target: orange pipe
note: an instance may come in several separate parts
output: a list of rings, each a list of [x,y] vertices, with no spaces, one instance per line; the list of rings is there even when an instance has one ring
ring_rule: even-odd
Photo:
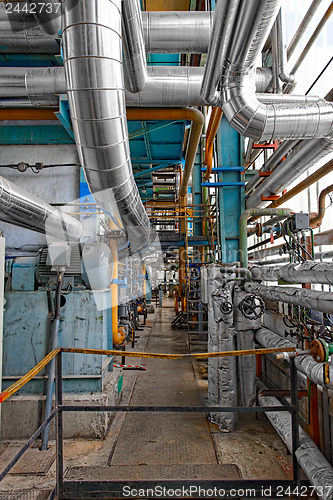
[[[55,110],[49,109],[36,109],[16,108],[14,109],[0,109],[0,121],[33,120],[59,120],[55,114],[56,108]]]
[[[204,164],[207,169],[205,176],[205,180],[208,181],[211,174],[213,161],[213,150],[214,142],[223,113],[222,108],[213,108],[212,111],[206,135],[206,146]]]
[[[319,196],[318,205],[318,213],[310,219],[310,227],[313,228],[320,227],[325,214],[325,199],[327,195],[333,191],[333,184],[322,190]]]
[[[192,124],[189,142],[181,184],[179,191],[179,196],[183,197],[187,195],[187,188],[189,180],[194,163],[197,150],[200,141],[204,120],[204,116],[198,109],[188,107],[184,108],[127,108],[127,119],[137,121],[162,120],[180,120],[178,121],[188,120],[192,121]]]

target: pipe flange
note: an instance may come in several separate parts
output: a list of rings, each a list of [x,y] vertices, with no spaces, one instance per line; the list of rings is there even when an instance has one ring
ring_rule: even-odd
[[[262,227],[262,223],[257,223],[256,228],[256,235],[259,237],[261,237],[263,233]]]
[[[321,363],[327,362],[329,358],[330,353],[329,352],[329,347],[325,341],[321,339],[314,339],[311,343],[310,347],[311,351],[311,355],[312,355],[316,362]]]

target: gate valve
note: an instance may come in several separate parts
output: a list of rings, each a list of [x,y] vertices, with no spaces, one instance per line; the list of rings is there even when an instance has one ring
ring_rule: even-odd
[[[251,320],[255,320],[260,318],[265,311],[265,304],[263,300],[259,297],[255,295],[251,294],[245,297],[238,305],[238,307],[244,317]]]

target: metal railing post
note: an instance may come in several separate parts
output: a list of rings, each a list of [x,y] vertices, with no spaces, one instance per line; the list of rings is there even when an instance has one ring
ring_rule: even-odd
[[[57,409],[56,418],[56,450],[57,454],[56,465],[56,486],[57,500],[61,499],[63,495],[63,414],[61,409],[60,411],[58,407],[62,405],[62,354],[63,353],[59,352],[56,357],[56,374],[55,378],[56,386],[56,390],[55,394],[56,400],[56,411]]]

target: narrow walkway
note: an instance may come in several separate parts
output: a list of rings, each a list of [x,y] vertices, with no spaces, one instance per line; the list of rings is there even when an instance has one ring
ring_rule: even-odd
[[[213,441],[205,413],[134,413],[125,414],[118,437],[113,445],[107,466],[70,467],[66,475],[67,480],[78,481],[133,480],[142,481],[146,480],[189,479],[236,479],[240,478],[237,466],[233,464],[218,464]],[[131,405],[189,406],[204,405],[204,399],[195,377],[191,359],[185,358],[177,360],[143,359],[147,371],[138,373],[129,403]],[[150,352],[171,353],[188,353],[186,338],[187,332],[183,330],[171,330],[171,322],[174,316],[173,309],[168,306],[157,310],[146,350]],[[165,305],[169,306],[169,301],[165,300]]]
[[[213,443],[205,414],[173,413],[128,413],[125,418],[110,465],[203,464],[212,464],[217,463]],[[140,373],[134,388],[130,403],[132,405],[188,406],[204,404],[193,370],[191,360],[185,358],[181,360],[170,360],[148,359],[144,361],[148,371]],[[172,308],[163,308],[158,310],[155,321],[147,346],[147,352],[182,353],[187,353],[186,332],[182,330],[172,330],[170,325],[174,315]]]

